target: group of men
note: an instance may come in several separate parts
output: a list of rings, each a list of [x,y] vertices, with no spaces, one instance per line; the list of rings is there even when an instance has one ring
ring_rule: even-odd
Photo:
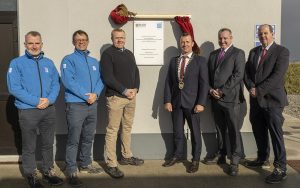
[[[287,49],[273,42],[273,31],[270,25],[264,24],[259,27],[258,34],[262,45],[251,50],[246,65],[244,51],[233,46],[232,41],[232,31],[225,27],[218,32],[218,37],[220,48],[210,53],[208,64],[205,58],[193,53],[192,49],[194,44],[191,34],[184,33],[180,39],[181,54],[171,59],[165,84],[164,97],[165,109],[172,114],[174,137],[174,152],[172,158],[162,165],[168,168],[184,159],[184,124],[186,120],[191,131],[192,151],[192,161],[187,171],[191,173],[198,171],[201,151],[200,113],[204,111],[209,96],[211,100],[213,113],[217,131],[219,147],[217,153],[204,159],[205,164],[226,164],[226,156],[230,158],[229,174],[235,177],[238,173],[238,164],[244,156],[243,145],[240,132],[246,112],[246,102],[243,94],[244,82],[250,94],[250,119],[258,150],[256,161],[249,161],[246,165],[250,167],[269,167],[269,155],[270,151],[268,133],[270,132],[275,157],[273,173],[266,178],[267,183],[277,183],[286,178],[286,155],[283,137],[282,126],[283,122],[282,111],[287,102],[283,79],[288,66],[289,53]],[[125,32],[121,29],[114,29],[111,33],[112,45],[101,54],[100,66],[96,59],[90,56],[87,49],[89,41],[88,34],[81,30],[74,32],[72,39],[75,49],[73,53],[64,57],[61,63],[61,80],[65,89],[66,115],[68,130],[68,135],[66,147],[66,172],[69,184],[75,187],[83,185],[77,175],[78,170],[83,173],[100,173],[104,170],[92,166],[91,152],[97,123],[97,100],[106,84],[106,104],[108,111],[108,124],[105,137],[106,165],[105,171],[113,178],[121,178],[125,175],[118,167],[116,152],[116,144],[119,130],[121,141],[121,151],[122,157],[118,164],[129,165],[142,165],[144,161],[133,156],[131,149],[131,132],[135,110],[137,94],[140,86],[139,72],[133,53],[124,47],[125,43]],[[23,172],[31,188],[39,188],[44,186],[37,180],[35,155],[37,134],[41,136],[42,164],[41,172],[45,181],[52,185],[63,185],[63,180],[56,175],[53,169],[53,148],[56,113],[54,104],[60,90],[59,75],[53,62],[44,56],[41,34],[35,31],[30,31],[25,36],[25,55],[19,57],[12,60],[7,74],[7,83],[9,91],[15,98],[15,104],[18,109],[19,119],[22,135],[22,162]],[[230,150],[226,151],[226,144],[230,146]],[[227,131],[229,136],[229,144],[226,138]],[[79,166],[77,166],[77,155],[79,159]]]
[[[250,120],[258,151],[256,160],[252,161],[246,161],[245,166],[252,168],[270,168],[269,155],[270,155],[269,134],[270,132],[274,154],[274,169],[272,173],[264,179],[268,183],[278,183],[287,178],[286,170],[286,153],[284,143],[282,127],[284,119],[282,115],[283,109],[287,104],[287,95],[284,86],[284,76],[287,70],[289,62],[289,51],[285,48],[277,44],[273,41],[273,28],[267,24],[262,24],[258,30],[258,34],[261,45],[252,49],[249,54],[246,64],[244,51],[234,46],[232,42],[233,38],[231,29],[225,28],[220,29],[218,33],[218,40],[220,48],[210,53],[207,64],[205,58],[195,55],[192,49],[194,44],[193,37],[189,34],[183,34],[180,39],[181,54],[171,59],[165,84],[164,97],[165,109],[172,114],[173,129],[174,135],[174,152],[172,157],[162,165],[166,167],[170,167],[184,159],[184,145],[185,141],[184,128],[185,120],[187,122],[191,132],[192,156],[192,161],[188,167],[186,172],[193,173],[198,171],[201,150],[200,113],[204,111],[208,96],[210,98],[214,120],[216,125],[218,146],[218,152],[211,156],[206,156],[203,162],[206,164],[226,164],[226,155],[230,160],[228,174],[232,176],[236,176],[239,170],[238,166],[241,160],[245,158],[242,139],[240,131],[247,109],[244,94],[244,83],[250,94]],[[231,149],[226,149],[228,145]]]
[[[133,156],[131,149],[131,132],[135,110],[136,98],[140,83],[138,69],[132,52],[125,48],[125,32],[121,29],[115,29],[110,33],[113,45],[103,52],[100,66],[98,60],[90,56],[87,49],[89,42],[88,34],[81,30],[75,31],[72,37],[72,42],[75,48],[73,53],[64,57],[61,63],[61,80],[65,89],[64,94],[66,105],[66,116],[68,128],[68,133],[66,147],[66,172],[69,184],[75,187],[83,186],[77,174],[78,168],[81,173],[99,173],[103,172],[102,168],[97,168],[92,165],[91,153],[97,122],[97,101],[104,87],[105,82],[108,114],[108,123],[105,141],[105,147],[107,155],[107,163],[106,172],[114,178],[121,178],[125,175],[117,166],[116,143],[120,128],[122,157],[119,164],[128,165],[142,165],[144,161]],[[60,90],[59,74],[53,62],[44,56],[42,49],[43,44],[41,34],[35,31],[30,31],[25,36],[25,55],[16,58],[11,61],[7,75],[7,83],[9,91],[15,98],[15,104],[18,109],[20,127],[22,134],[22,161],[23,173],[31,188],[42,188],[43,186],[37,179],[37,170],[35,158],[36,143],[37,135],[41,136],[42,170],[43,179],[51,185],[62,185],[64,181],[55,174],[53,156],[54,133],[56,122],[55,102]],[[77,155],[79,159],[79,166],[77,166]]]

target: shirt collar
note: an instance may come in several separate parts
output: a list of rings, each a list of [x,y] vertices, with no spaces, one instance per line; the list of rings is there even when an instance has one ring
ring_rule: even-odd
[[[264,48],[268,51],[271,46],[274,42],[273,40],[269,45]],[[261,46],[263,50],[263,48],[265,47]]]
[[[228,52],[227,51],[233,44],[231,42],[230,46],[225,49],[224,48],[224,53]],[[222,51],[222,48],[221,49]]]
[[[113,45],[113,46],[117,51],[124,52],[126,48],[125,47],[121,48],[118,48]]]
[[[188,53],[190,54],[185,55],[181,54],[180,57],[181,59],[184,55],[185,57],[186,55],[189,60],[193,54],[193,52]]]
[[[83,51],[75,48],[75,50],[74,51],[80,54],[88,56],[90,53],[90,51],[88,50]]]
[[[39,55],[35,56],[34,56],[31,54],[30,54],[28,50],[25,50],[25,52],[26,56],[30,58],[35,60],[39,60],[43,58],[44,54],[44,53],[42,50]]]

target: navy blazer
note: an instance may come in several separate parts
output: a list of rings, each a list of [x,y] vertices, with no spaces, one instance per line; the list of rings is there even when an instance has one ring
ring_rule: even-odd
[[[249,54],[248,60],[246,64],[244,81],[247,88],[249,90],[252,88],[256,88],[257,96],[257,101],[260,107],[283,107],[288,105],[287,98],[287,94],[284,85],[284,77],[289,65],[289,50],[282,46],[278,45],[274,42],[270,47],[267,52],[266,56],[257,68],[258,59],[262,49],[261,46],[252,49]],[[250,96],[250,104],[256,99]]]
[[[224,57],[221,62],[217,62],[219,54],[221,50],[220,48],[210,53],[208,64],[210,89],[219,89],[223,92],[223,96],[220,99],[220,101],[230,103],[240,103],[245,101],[243,90],[244,85],[243,83],[245,64],[245,54],[243,50],[237,48],[232,45],[226,52]]]
[[[206,106],[208,87],[208,72],[206,60],[204,57],[200,56],[194,54],[192,59],[189,63],[186,68],[184,80],[184,87],[181,91],[178,86],[179,81],[178,80],[178,60],[179,56],[172,58],[169,66],[168,73],[166,78],[164,94],[164,103],[171,103],[174,108],[182,106],[184,108],[193,109],[195,105],[199,105]]]

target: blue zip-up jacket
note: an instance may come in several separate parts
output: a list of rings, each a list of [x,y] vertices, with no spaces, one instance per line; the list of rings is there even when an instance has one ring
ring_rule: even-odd
[[[100,74],[99,63],[96,59],[89,56],[89,51],[83,51],[75,49],[73,53],[64,57],[60,66],[61,72],[61,76],[63,84],[65,88],[65,100],[67,103],[72,102],[86,102],[88,99],[87,93],[96,93],[98,97],[102,91],[104,86]]]
[[[59,92],[60,88],[59,80],[59,76],[56,68],[53,61],[43,56],[43,52],[41,52],[38,58],[35,58],[26,50],[24,55],[14,59],[11,62],[7,74],[7,84],[9,93],[15,97],[15,106],[19,109],[30,109],[35,108],[39,104],[40,98],[48,98],[50,106],[55,102]]]

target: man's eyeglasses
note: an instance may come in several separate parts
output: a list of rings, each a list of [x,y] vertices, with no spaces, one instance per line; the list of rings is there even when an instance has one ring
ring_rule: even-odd
[[[119,40],[125,40],[125,37],[115,37],[112,39]]]
[[[89,40],[87,39],[77,39],[73,41],[77,42],[75,43],[82,42],[87,42]]]
[[[40,45],[43,44],[38,42],[36,43],[30,42],[26,43],[25,41],[25,45]]]

